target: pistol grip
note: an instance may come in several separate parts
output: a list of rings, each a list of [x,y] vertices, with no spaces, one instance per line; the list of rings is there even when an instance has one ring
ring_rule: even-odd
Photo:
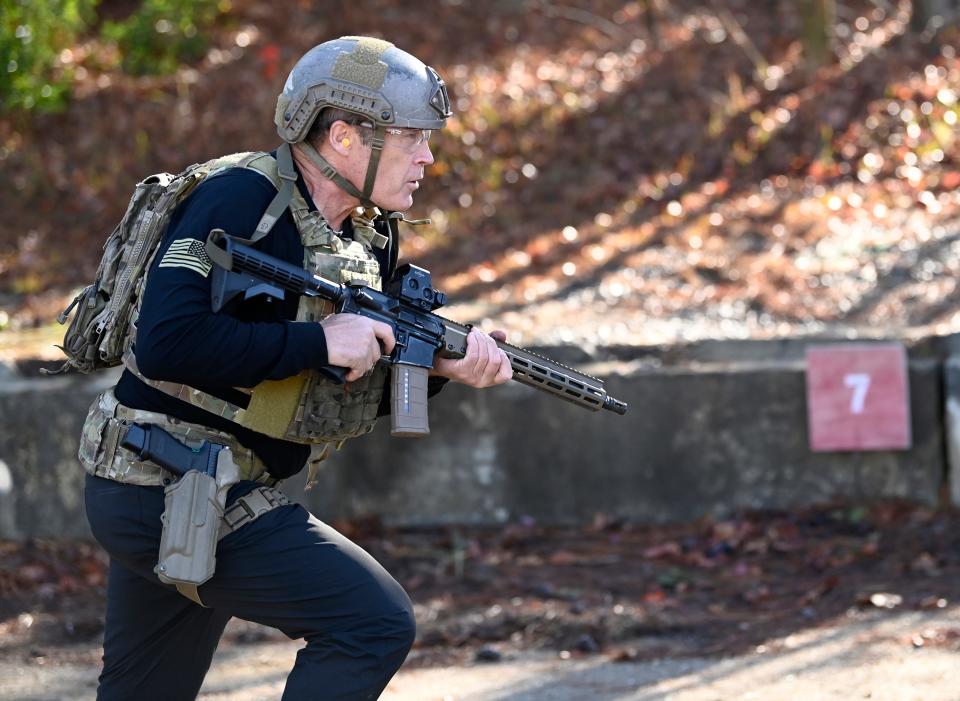
[[[318,369],[319,374],[326,379],[340,385],[346,384],[346,377],[349,372],[348,368],[338,367],[340,366],[327,365]]]
[[[391,406],[391,432],[392,436],[421,437],[429,434],[428,406],[427,402],[428,368],[403,364],[397,364],[392,367]]]

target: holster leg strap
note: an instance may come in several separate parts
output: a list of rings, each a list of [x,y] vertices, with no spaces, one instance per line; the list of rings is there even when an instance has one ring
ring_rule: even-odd
[[[288,497],[280,491],[274,488],[266,486],[261,486],[236,500],[224,513],[218,537],[220,539],[250,523],[271,510],[290,503]]]
[[[224,512],[219,529],[218,540],[248,524],[273,509],[290,503],[289,498],[279,490],[268,486],[262,486],[239,498]],[[175,585],[180,594],[200,605],[206,607],[200,598],[197,584],[179,583]]]

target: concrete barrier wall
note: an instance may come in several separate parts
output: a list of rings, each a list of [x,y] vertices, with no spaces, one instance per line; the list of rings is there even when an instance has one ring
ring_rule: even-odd
[[[915,342],[909,350],[913,447],[906,452],[812,453],[808,448],[803,341],[708,343],[683,348],[655,349],[607,348],[591,358],[571,349],[543,349],[558,359],[584,367],[603,376],[611,394],[630,403],[628,416],[588,412],[514,383],[484,392],[451,385],[431,402],[432,435],[425,439],[392,439],[386,421],[371,435],[347,444],[327,462],[312,490],[303,492],[304,474],[287,482],[285,490],[326,520],[373,515],[395,524],[498,523],[526,516],[553,523],[581,523],[598,513],[651,523],[727,514],[742,508],[790,508],[841,497],[862,501],[897,496],[934,505],[947,475],[948,449],[949,410],[945,414],[944,376],[960,386],[960,366],[953,365],[955,338]],[[82,509],[82,472],[74,456],[80,427],[92,398],[115,380],[116,372],[96,377],[40,378],[29,368],[0,378],[0,537],[80,535],[88,533]]]
[[[113,385],[118,373],[108,373],[92,378],[80,377],[28,378],[7,371],[0,378],[0,537],[15,538],[31,536],[82,536],[90,534],[83,511],[82,470],[76,456],[80,430],[93,397],[104,388]]]

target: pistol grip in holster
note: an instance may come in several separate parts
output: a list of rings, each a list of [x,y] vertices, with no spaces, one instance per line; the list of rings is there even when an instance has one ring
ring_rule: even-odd
[[[190,470],[165,489],[165,509],[161,519],[163,524],[158,563],[154,570],[161,581],[170,584],[196,587],[210,579],[215,571],[217,542],[229,487],[239,482],[239,472],[229,448],[222,448],[217,455],[217,465],[215,477],[198,470]]]
[[[392,366],[391,403],[391,432],[392,436],[411,437],[420,437],[429,435],[428,403],[427,399],[429,368],[400,363]]]

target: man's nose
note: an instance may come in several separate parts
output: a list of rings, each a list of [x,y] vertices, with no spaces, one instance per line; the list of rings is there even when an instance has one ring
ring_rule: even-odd
[[[429,141],[424,141],[423,143],[417,152],[415,162],[419,164],[428,165],[432,164],[435,160],[431,150]]]

